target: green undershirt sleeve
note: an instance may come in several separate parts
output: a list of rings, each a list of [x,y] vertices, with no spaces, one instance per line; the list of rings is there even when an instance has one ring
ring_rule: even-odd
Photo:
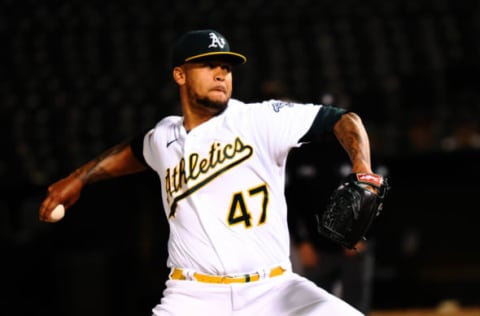
[[[304,136],[300,140],[300,142],[311,142],[319,139],[323,136],[328,134],[333,133],[333,129],[336,123],[340,118],[343,114],[347,113],[347,110],[341,108],[330,106],[322,106],[316,116],[310,128]]]
[[[143,133],[139,133],[133,137],[130,143],[131,148],[132,152],[137,159],[144,164],[144,165],[149,167],[144,157],[143,152],[143,143],[146,132],[141,132]]]

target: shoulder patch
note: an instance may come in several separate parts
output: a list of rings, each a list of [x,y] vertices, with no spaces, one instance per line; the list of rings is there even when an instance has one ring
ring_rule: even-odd
[[[293,103],[289,102],[281,101],[276,101],[278,102],[274,102],[271,104],[273,108],[274,112],[278,112],[284,107],[293,107]]]

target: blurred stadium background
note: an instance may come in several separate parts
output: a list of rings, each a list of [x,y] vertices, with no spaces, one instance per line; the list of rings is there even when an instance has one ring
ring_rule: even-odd
[[[0,315],[147,315],[160,297],[165,277],[165,239],[168,233],[161,208],[156,175],[141,174],[86,188],[82,199],[58,225],[39,223],[36,212],[49,184],[112,145],[154,124],[161,117],[178,111],[177,91],[170,78],[169,47],[176,36],[192,28],[214,28],[225,34],[233,48],[247,54],[248,63],[234,71],[234,96],[248,102],[279,94],[304,102],[331,103],[359,112],[371,135],[374,160],[387,169],[393,186],[386,210],[377,222],[374,232],[377,242],[373,308],[377,310],[402,310],[410,308],[434,308],[446,300],[466,307],[480,305],[480,259],[478,227],[480,159],[480,0],[317,0],[277,1],[255,0],[98,1],[76,0],[60,1],[0,0],[0,123],[2,128],[0,170]]]

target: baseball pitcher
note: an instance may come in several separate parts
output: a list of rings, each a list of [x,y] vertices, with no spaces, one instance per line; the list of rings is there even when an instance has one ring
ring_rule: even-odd
[[[319,231],[348,240],[347,247],[352,245],[349,232],[357,239],[362,237],[364,227],[355,227],[357,218],[368,218],[369,226],[371,217],[361,214],[364,200],[370,212],[378,213],[383,195],[383,179],[371,171],[369,141],[364,127],[358,115],[337,108],[313,104],[302,104],[273,100],[248,104],[232,98],[232,67],[246,62],[244,55],[232,51],[225,37],[215,30],[199,30],[186,33],[176,41],[173,48],[172,75],[178,87],[183,116],[166,116],[147,132],[108,150],[49,187],[47,196],[40,207],[40,220],[51,221],[52,210],[61,203],[67,211],[77,201],[84,186],[94,182],[142,171],[151,168],[157,173],[161,181],[161,198],[169,224],[168,255],[167,265],[171,270],[162,298],[152,311],[153,315],[329,315],[362,315],[359,311],[302,277],[291,271],[289,233],[287,223],[287,207],[284,193],[286,160],[290,150],[307,142],[314,142],[329,133],[333,133],[344,148],[352,164],[353,175],[346,180],[350,193],[344,190],[333,195],[333,200],[325,214],[319,212]],[[341,227],[335,225],[335,215],[344,211]]]

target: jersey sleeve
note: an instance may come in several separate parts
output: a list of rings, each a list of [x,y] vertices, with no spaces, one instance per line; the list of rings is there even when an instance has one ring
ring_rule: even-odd
[[[178,135],[174,134],[175,127],[181,123],[182,118],[178,116],[169,116],[161,119],[156,125],[156,126],[145,133],[142,142],[143,146],[142,151],[145,162],[150,168],[158,172],[161,165],[162,158],[161,155],[164,155],[165,149],[171,139],[177,139]]]
[[[261,103],[252,105],[255,109],[251,118],[252,122],[251,128],[256,130],[257,135],[262,135],[266,147],[275,155],[278,162],[285,158],[288,153],[292,148],[301,146],[302,143],[318,141],[323,137],[333,132],[333,128],[340,117],[348,111],[340,108],[318,104],[308,103],[299,103],[277,100],[269,100]]]
[[[253,107],[250,119],[251,129],[254,130],[261,142],[264,142],[263,146],[272,154],[274,155],[278,163],[282,163],[291,148],[300,146],[300,140],[309,130],[319,111],[323,105],[297,103],[285,101],[271,100],[258,104],[250,105]]]
[[[139,133],[133,137],[131,141],[130,140],[130,145],[132,152],[136,159],[143,163],[145,166],[149,166],[145,159],[143,152],[144,139],[147,132],[145,131],[140,133]]]
[[[159,153],[157,149],[156,151],[158,141],[157,137],[158,133],[155,133],[157,129],[151,129],[151,130],[147,132],[144,136],[143,141],[143,156],[146,163],[151,168],[157,171],[155,166],[157,165],[156,162],[159,161],[159,156],[158,158]]]
[[[154,136],[155,129],[150,129],[137,134],[131,139],[130,144],[131,149],[133,154],[138,161],[142,162],[145,166],[149,168],[154,169],[155,153]]]

